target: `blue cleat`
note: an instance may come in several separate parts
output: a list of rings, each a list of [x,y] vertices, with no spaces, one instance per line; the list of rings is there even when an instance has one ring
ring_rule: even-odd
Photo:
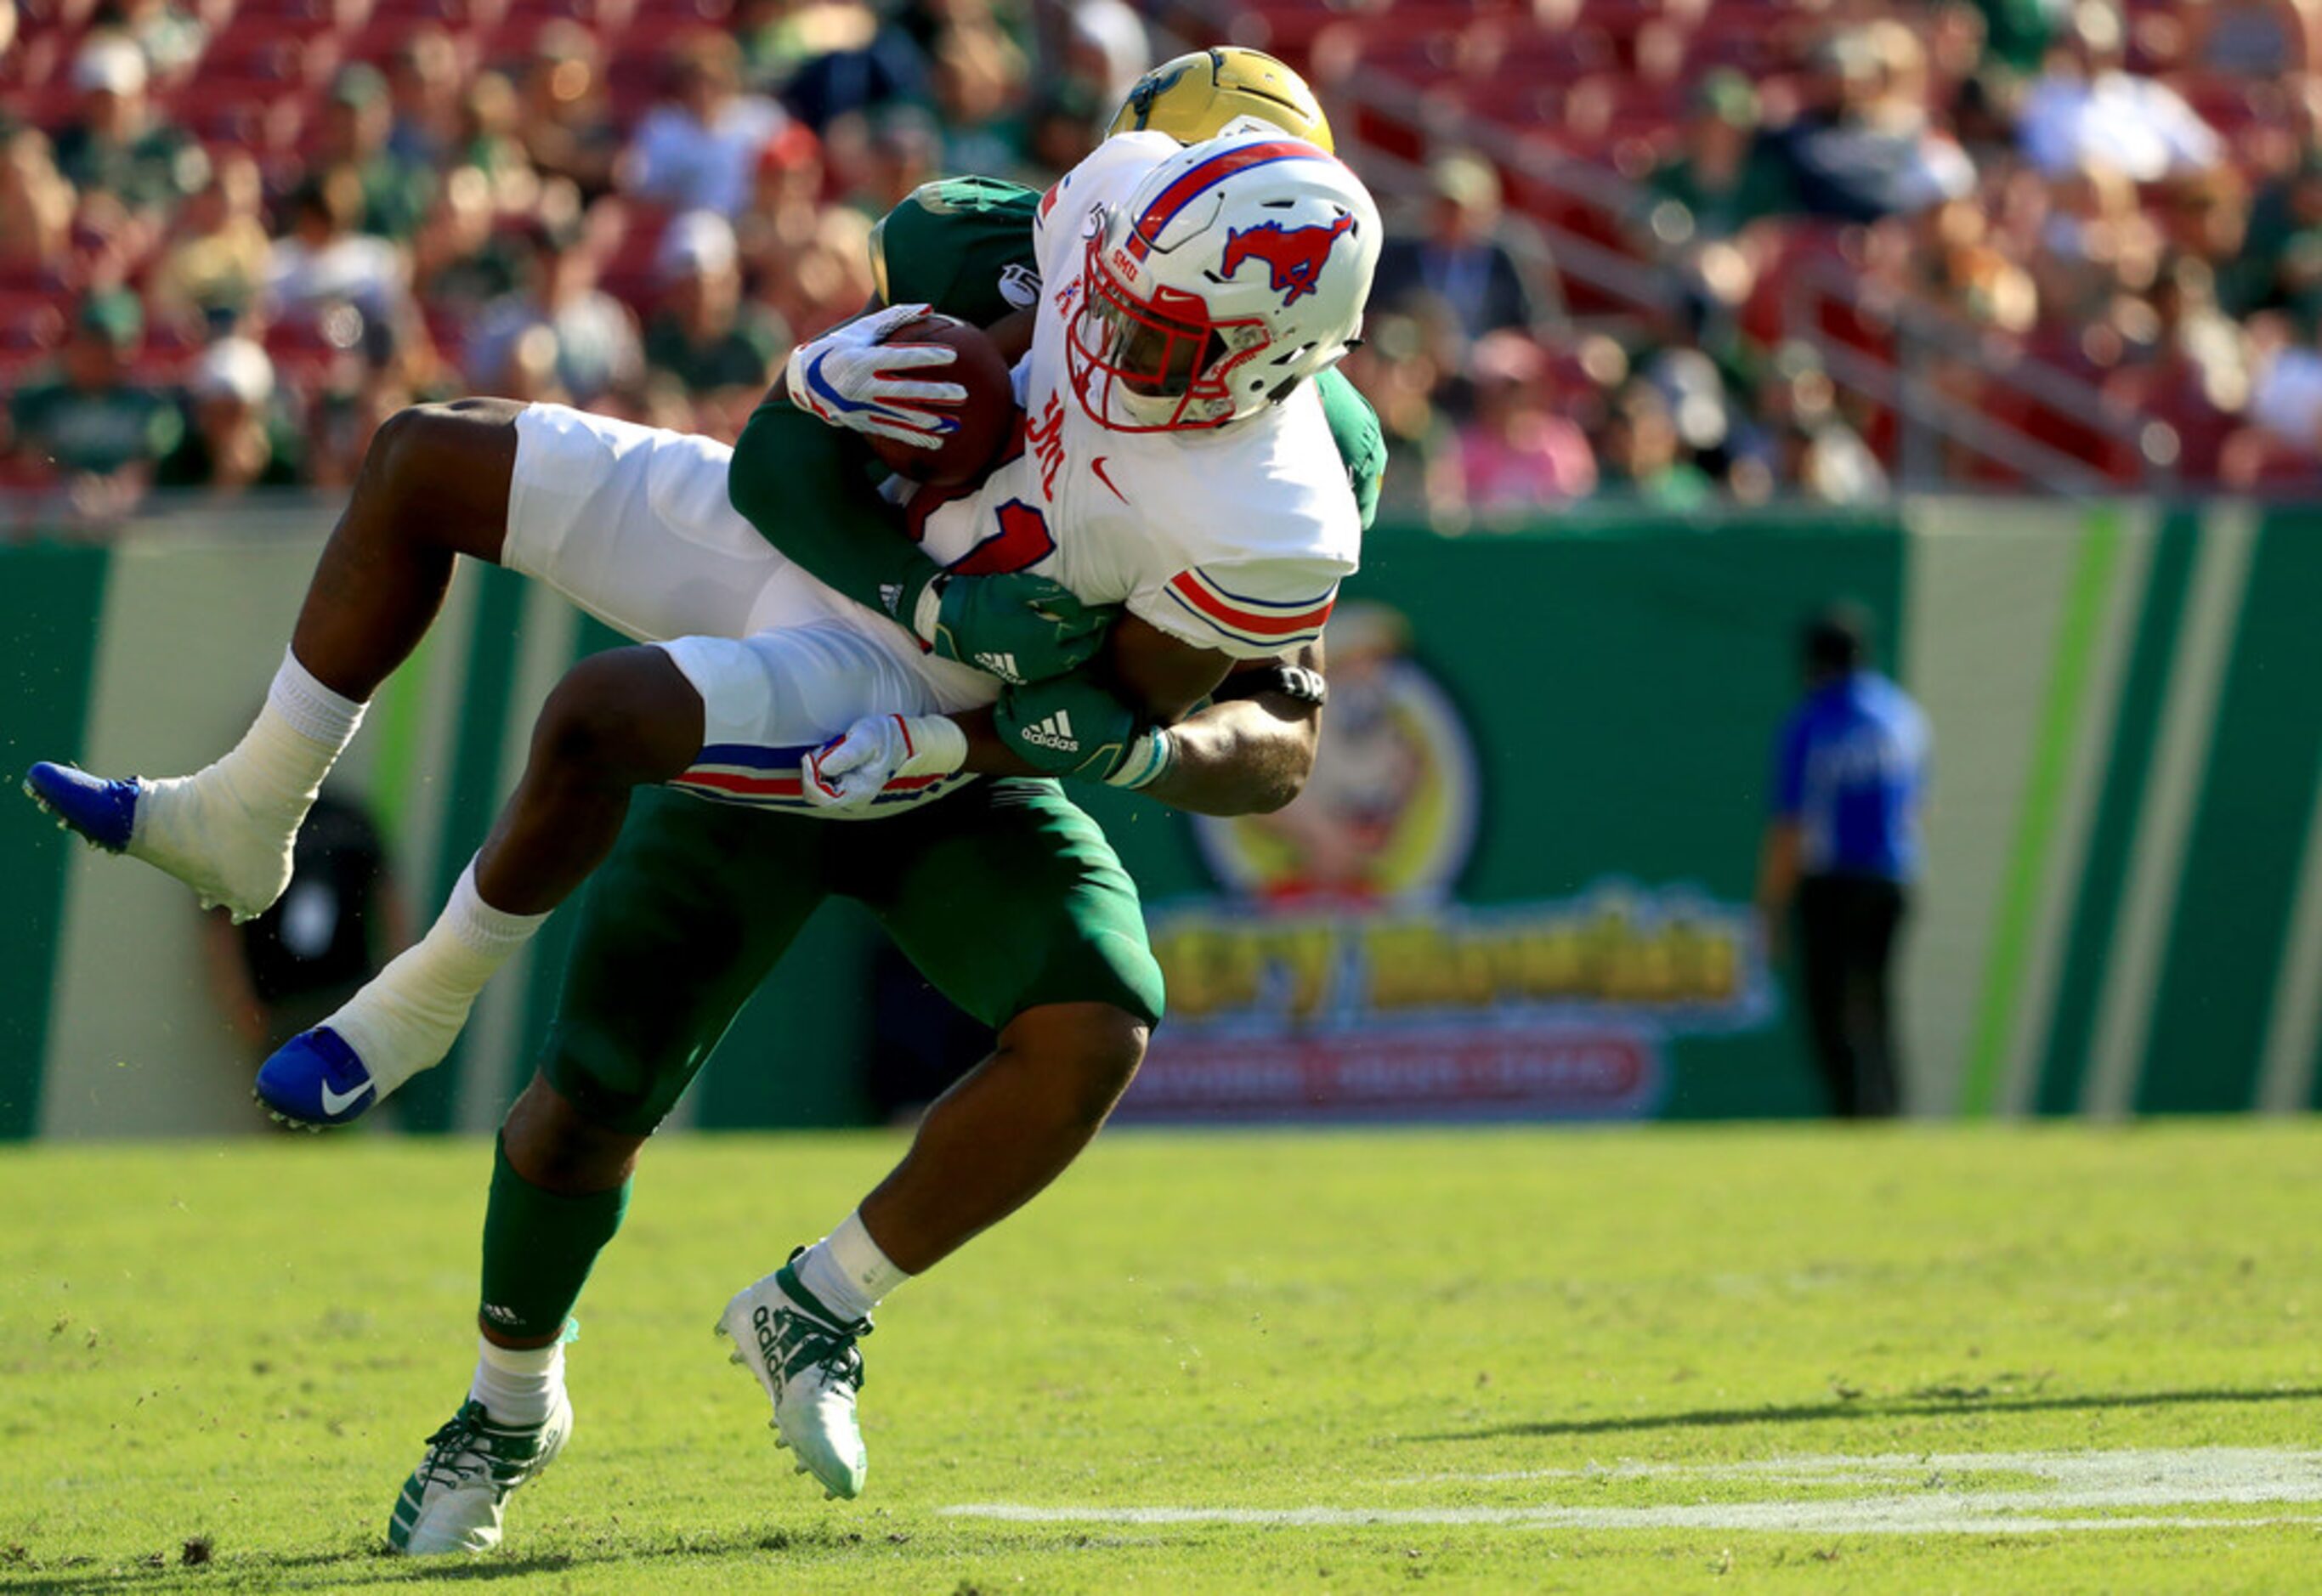
[[[279,1121],[310,1130],[351,1124],[378,1102],[379,1096],[370,1072],[349,1044],[326,1025],[299,1034],[273,1053],[262,1065],[256,1079],[255,1096]]]
[[[124,851],[131,840],[140,785],[134,779],[106,780],[69,766],[41,761],[30,767],[23,784],[24,793],[67,828],[96,847],[114,853]]]

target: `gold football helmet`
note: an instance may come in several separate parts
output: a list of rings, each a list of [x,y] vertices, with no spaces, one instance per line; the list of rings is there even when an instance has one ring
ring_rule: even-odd
[[[1312,89],[1294,70],[1269,55],[1245,47],[1225,46],[1185,54],[1150,69],[1133,87],[1108,130],[1108,135],[1135,131],[1159,131],[1188,144],[1211,139],[1237,119],[1254,116],[1326,151],[1335,151],[1328,120]]]

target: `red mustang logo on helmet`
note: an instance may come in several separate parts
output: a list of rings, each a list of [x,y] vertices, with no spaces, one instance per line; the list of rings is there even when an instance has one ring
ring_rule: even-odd
[[[1271,287],[1284,291],[1284,306],[1316,289],[1320,274],[1339,239],[1354,227],[1354,217],[1343,216],[1329,226],[1317,224],[1285,230],[1278,223],[1271,222],[1229,233],[1221,265],[1224,275],[1230,278],[1246,260],[1256,258],[1269,266]]]

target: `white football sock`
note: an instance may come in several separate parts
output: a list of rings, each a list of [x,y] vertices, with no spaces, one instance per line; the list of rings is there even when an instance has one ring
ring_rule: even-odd
[[[365,707],[322,685],[287,649],[260,713],[234,749],[193,776],[141,781],[128,853],[187,881],[206,906],[223,904],[241,922],[270,907],[288,883],[296,834],[328,772],[361,723]]]
[[[457,881],[444,910],[420,942],[399,954],[325,1023],[352,1048],[370,1072],[381,1101],[413,1075],[440,1062],[458,1035],[478,995],[493,973],[534,935],[548,915],[517,915],[494,908],[478,895],[472,860]]]
[[[792,1266],[800,1283],[836,1317],[850,1321],[866,1318],[880,1300],[910,1277],[890,1260],[864,1227],[858,1208],[827,1236],[804,1251]]]
[[[513,1427],[535,1426],[546,1421],[564,1379],[564,1339],[543,1348],[507,1349],[479,1336],[479,1361],[469,1395],[482,1403],[494,1423]]]

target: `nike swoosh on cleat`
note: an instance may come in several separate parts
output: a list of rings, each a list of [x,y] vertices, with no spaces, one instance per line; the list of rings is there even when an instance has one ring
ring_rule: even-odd
[[[367,1081],[361,1087],[343,1094],[336,1092],[325,1082],[320,1084],[321,1106],[325,1116],[335,1117],[345,1108],[358,1101],[367,1093],[373,1090],[373,1083]]]

